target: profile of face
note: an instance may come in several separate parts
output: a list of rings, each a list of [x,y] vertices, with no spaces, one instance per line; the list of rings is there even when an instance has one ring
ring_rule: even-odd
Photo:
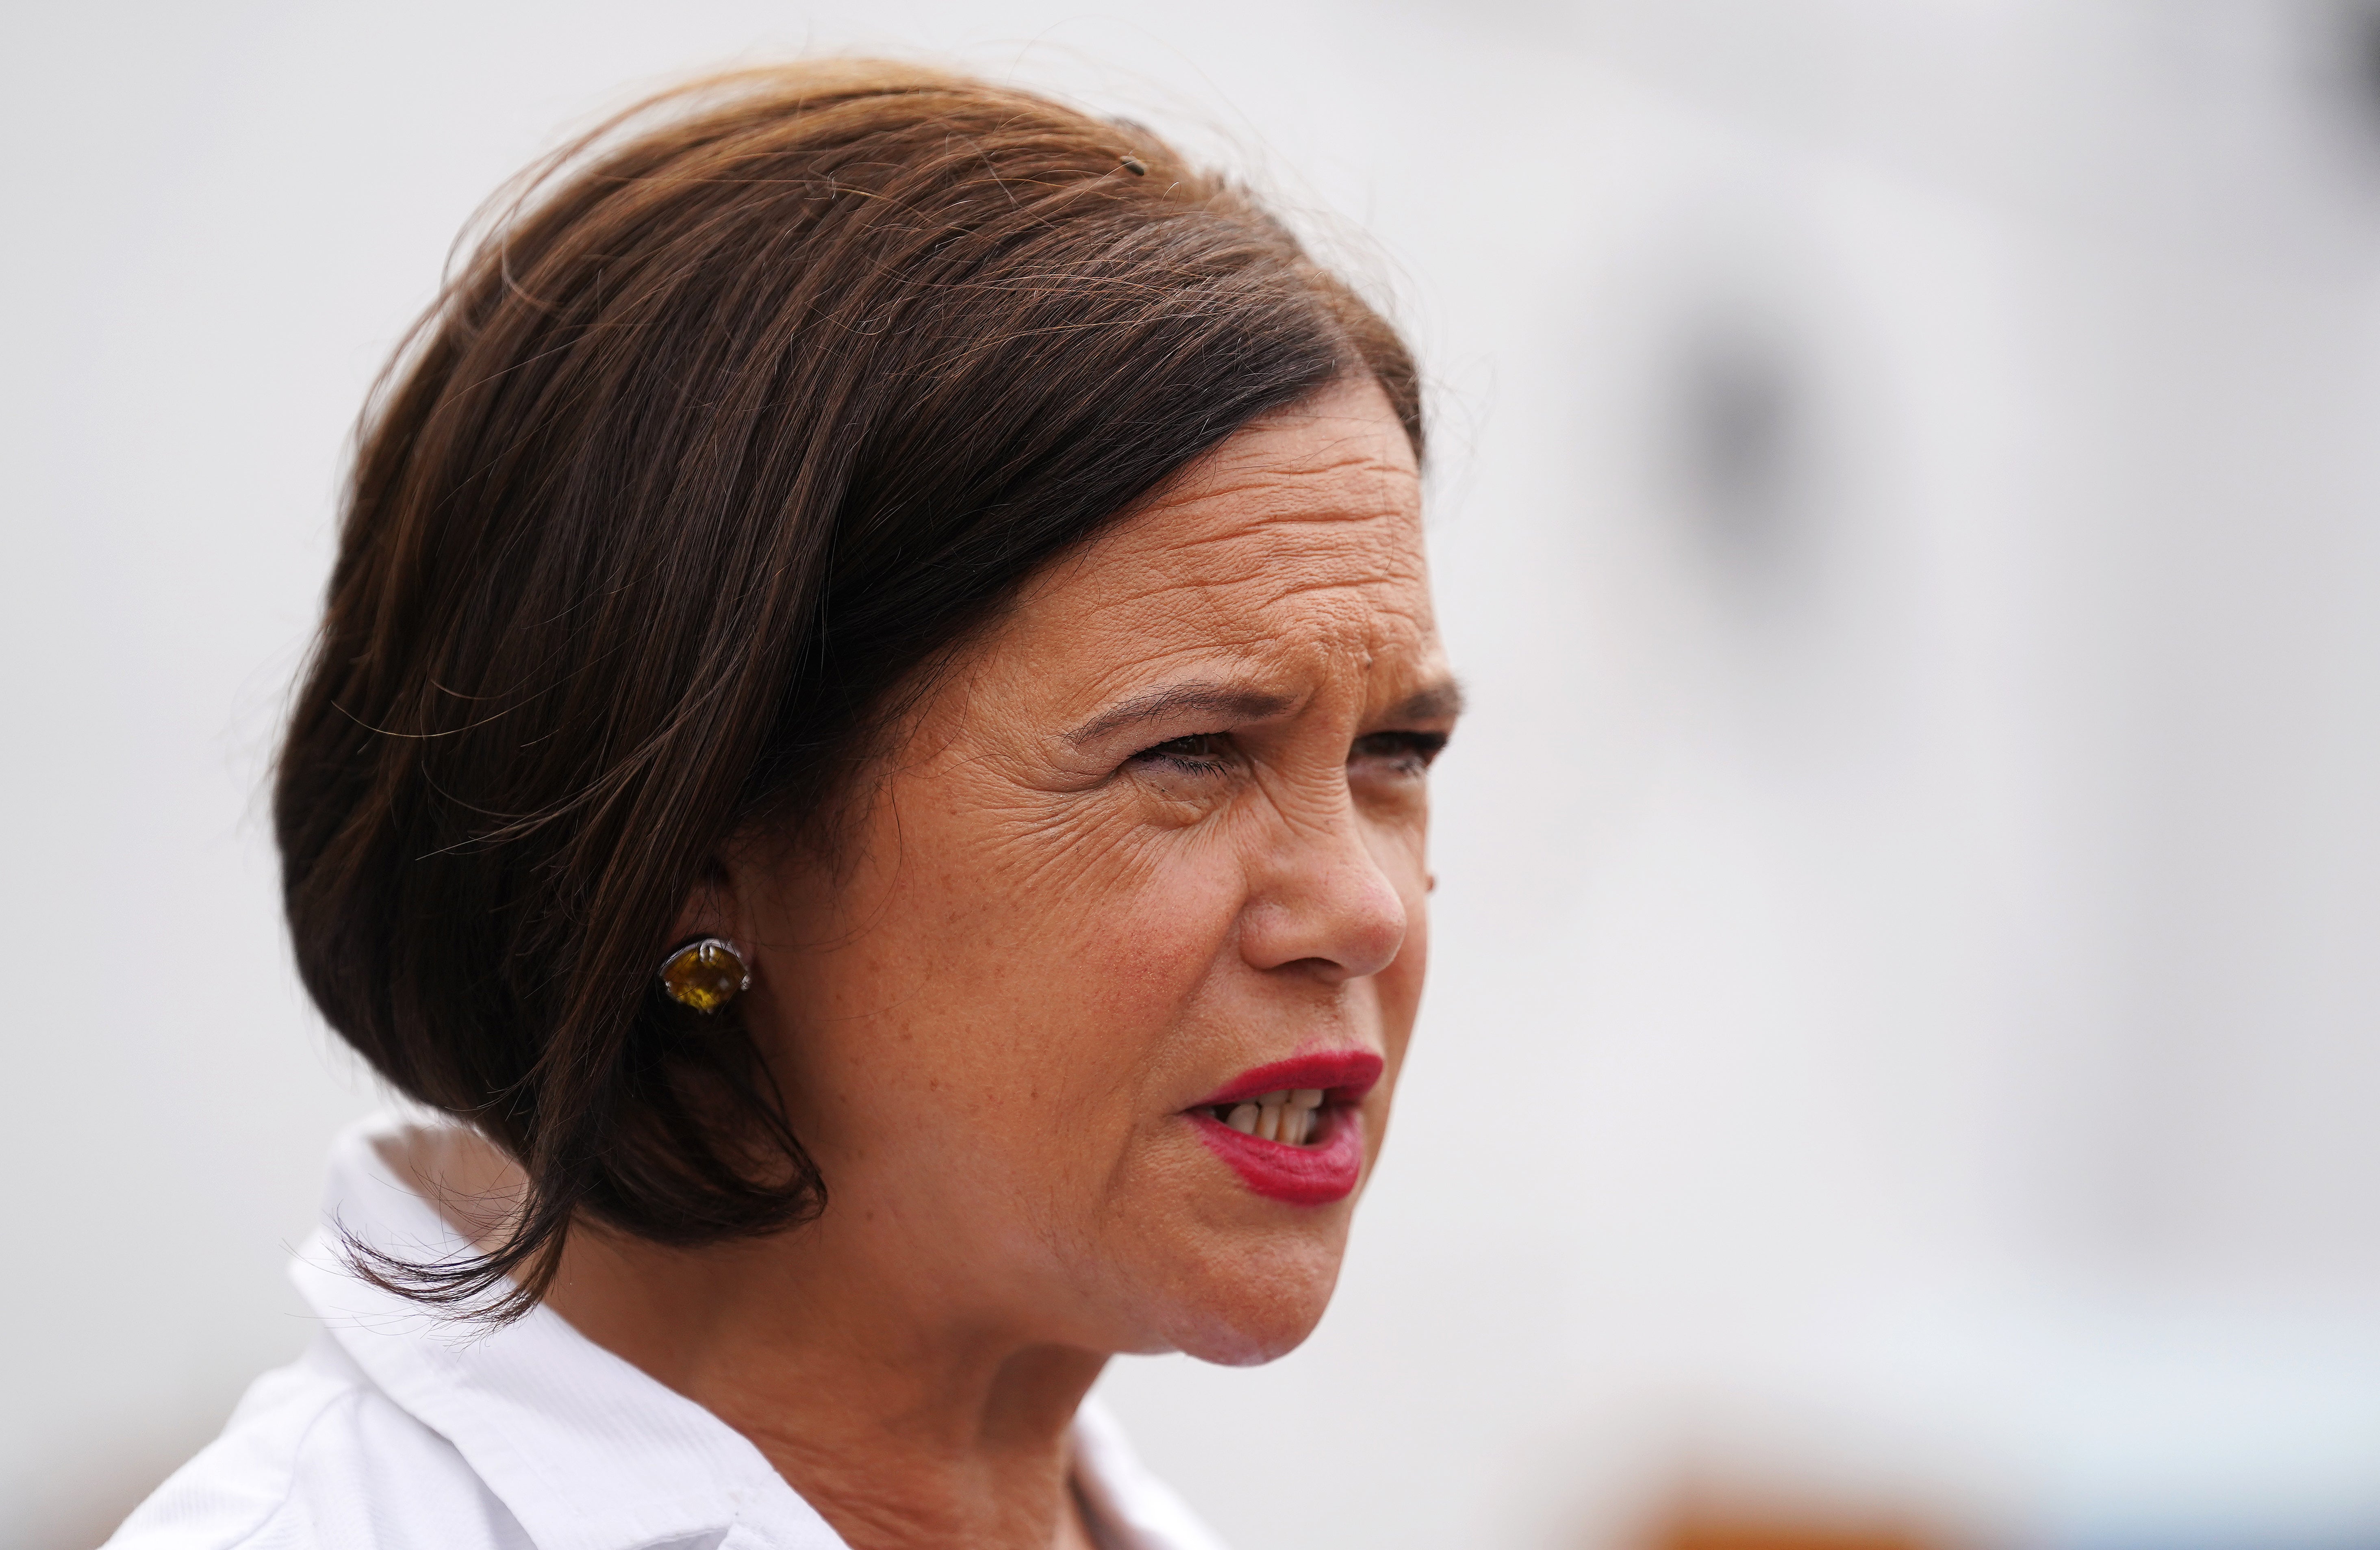
[[[1262,1362],[1296,1346],[1318,1322],[1336,1280],[1356,1194],[1378,1151],[1426,973],[1427,771],[1458,709],[1430,611],[1415,459],[1385,395],[1369,380],[1345,382],[1239,431],[1115,527],[1040,574],[993,625],[938,673],[855,795],[850,828],[827,855],[787,844],[741,855],[714,910],[754,961],[746,1014],[830,1193],[808,1249],[868,1284],[1000,1339],[1107,1352],[1179,1350],[1217,1362]]]

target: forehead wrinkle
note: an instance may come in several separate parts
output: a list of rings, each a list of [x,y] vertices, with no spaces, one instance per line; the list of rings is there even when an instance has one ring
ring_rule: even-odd
[[[1370,597],[1379,584],[1368,582],[1349,582],[1333,579],[1309,582],[1286,582],[1269,596],[1266,606],[1285,605],[1298,599],[1307,599],[1317,606],[1303,612],[1322,614],[1334,624],[1352,615],[1365,617],[1399,614],[1403,612]]]
[[[1230,586],[1249,582],[1289,569],[1327,569],[1342,574],[1361,570],[1358,579],[1421,583],[1425,577],[1419,545],[1399,541],[1403,535],[1381,527],[1359,538],[1352,534],[1319,542],[1318,535],[1282,530],[1298,527],[1319,527],[1324,524],[1297,524],[1266,520],[1229,531],[1179,539],[1158,560],[1164,575],[1160,587]],[[1245,556],[1233,561],[1230,550],[1246,550]]]
[[[1367,574],[1344,579],[1347,585],[1427,585],[1418,545],[1402,542],[1389,523],[1408,514],[1372,513],[1343,518],[1286,519],[1257,515],[1219,532],[1172,537],[1141,556],[1118,542],[1097,543],[1057,564],[1027,587],[1020,602],[1026,612],[1075,580],[1139,568],[1131,563],[1137,558],[1158,575],[1148,584],[1088,600],[1093,611],[1127,606],[1184,590],[1213,592],[1260,580],[1274,573],[1313,563],[1364,569]],[[1361,541],[1340,540],[1325,544],[1286,528],[1341,528],[1358,521],[1382,525]],[[1186,560],[1234,546],[1248,546],[1252,551],[1233,568],[1203,574]]]
[[[1257,670],[1259,648],[1278,638],[1253,633],[1239,639],[1220,639],[1209,636],[1176,645],[1162,646],[1108,667],[1087,684],[1087,692],[1095,697],[1123,692],[1153,670],[1164,670],[1179,663],[1204,664],[1214,672],[1245,677]]]
[[[1400,542],[1398,533],[1380,527],[1350,531],[1341,523],[1268,521],[1261,525],[1232,532],[1183,539],[1172,548],[1170,570],[1189,572],[1194,578],[1248,580],[1262,573],[1293,567],[1345,569],[1357,566],[1389,576],[1419,579],[1418,545]],[[1210,577],[1192,568],[1195,563],[1218,567],[1235,563],[1243,568],[1235,572],[1215,571]],[[1342,535],[1324,542],[1318,535],[1327,531]],[[1233,551],[1247,551],[1245,559],[1234,562]],[[1411,554],[1411,560],[1399,561],[1400,551]]]
[[[1347,563],[1328,567],[1288,563],[1254,554],[1226,570],[1165,576],[1118,596],[1100,608],[1139,617],[1154,613],[1169,616],[1194,612],[1203,617],[1223,619],[1243,615],[1266,619],[1265,628],[1278,628],[1301,609],[1352,607],[1419,615],[1429,613],[1426,575],[1419,566],[1402,563],[1390,551],[1343,557]]]
[[[1257,669],[1262,647],[1269,643],[1269,636],[1252,636],[1240,639],[1220,640],[1210,637],[1157,649],[1113,665],[1089,683],[1092,694],[1103,695],[1114,692],[1153,671],[1163,671],[1179,664],[1208,664],[1217,671],[1246,675]]]
[[[1248,469],[1247,477],[1232,482],[1201,485],[1151,503],[1149,514],[1189,511],[1220,503],[1254,501],[1275,512],[1293,508],[1318,513],[1308,520],[1335,520],[1377,515],[1381,508],[1399,509],[1418,503],[1418,480],[1410,473],[1374,458],[1353,457],[1320,466],[1285,466],[1274,463]],[[1396,491],[1383,499],[1383,486],[1396,486]],[[1327,508],[1342,508],[1335,516]]]
[[[1095,696],[1121,691],[1151,671],[1177,663],[1196,663],[1208,672],[1241,676],[1277,677],[1302,659],[1373,655],[1394,647],[1393,636],[1422,648],[1428,636],[1408,613],[1366,608],[1333,610],[1336,618],[1359,627],[1355,629],[1305,629],[1286,634],[1279,628],[1257,627],[1227,633],[1209,633],[1186,624],[1178,638],[1143,636],[1148,648],[1103,670],[1088,685]],[[1384,630],[1375,626],[1390,618],[1405,627]]]
[[[1086,704],[1146,696],[1151,679],[1161,679],[1170,672],[1186,672],[1198,686],[1223,685],[1274,701],[1263,719],[1298,720],[1318,702],[1341,700],[1342,688],[1360,680],[1366,685],[1357,697],[1369,704],[1390,696],[1400,704],[1417,696],[1398,687],[1419,680],[1434,684],[1443,668],[1430,654],[1382,656],[1377,646],[1345,640],[1288,642],[1264,638],[1218,649],[1207,644],[1153,655],[1102,674],[1081,696]]]
[[[1374,525],[1388,530],[1370,541],[1384,544],[1394,543],[1393,529],[1419,523],[1418,502],[1410,507],[1401,504],[1386,506],[1375,502],[1318,500],[1299,503],[1293,510],[1277,505],[1269,509],[1233,513],[1235,520],[1215,531],[1175,538],[1171,547],[1191,549],[1252,539],[1301,527],[1342,527]],[[1196,515],[1195,507],[1186,503],[1167,513],[1151,512],[1150,515],[1172,515],[1186,522]]]
[[[1356,412],[1324,414],[1277,411],[1249,422],[1243,432],[1221,442],[1209,455],[1196,477],[1256,463],[1324,470],[1350,464],[1368,464],[1417,474],[1417,465],[1402,428],[1395,425],[1385,398],[1376,400],[1380,415]]]
[[[1248,651],[1277,660],[1285,648],[1374,653],[1409,644],[1419,648],[1432,635],[1426,606],[1399,606],[1379,600],[1369,588],[1313,583],[1293,587],[1257,606],[1230,605],[1197,595],[1140,625],[1135,633],[1142,641],[1164,644],[1166,655],[1216,650]],[[1154,654],[1142,654],[1139,661],[1158,660]]]
[[[1294,598],[1341,592],[1366,595],[1366,607],[1390,612],[1418,612],[1369,597],[1384,590],[1401,590],[1400,583],[1415,578],[1396,575],[1300,580],[1273,575],[1269,566],[1241,575],[1217,579],[1189,578],[1146,587],[1100,604],[1100,612],[1128,611],[1177,599],[1166,615],[1172,618],[1193,607],[1206,616],[1227,616],[1239,612],[1264,613]],[[1245,589],[1266,583],[1273,584],[1252,600],[1245,596]]]
[[[1251,447],[1237,457],[1208,463],[1190,478],[1153,500],[1147,510],[1152,515],[1167,511],[1186,512],[1221,503],[1255,503],[1271,510],[1341,508],[1348,515],[1360,516],[1380,511],[1419,507],[1420,479],[1415,468],[1361,450],[1336,456],[1310,456],[1293,462],[1282,459],[1280,447]]]
[[[1267,434],[1232,440],[1134,516],[1045,575],[1024,601],[1047,650],[1108,657],[1066,694],[1107,700],[1146,689],[1153,676],[1186,672],[1339,697],[1333,684],[1364,681],[1366,699],[1396,695],[1436,673],[1435,636],[1422,549],[1419,480],[1399,438],[1379,434],[1371,416],[1347,415],[1344,435],[1328,421],[1287,442]]]

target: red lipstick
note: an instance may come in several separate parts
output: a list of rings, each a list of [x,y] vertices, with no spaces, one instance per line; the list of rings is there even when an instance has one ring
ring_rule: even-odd
[[[1346,1198],[1359,1181],[1364,1157],[1363,1123],[1358,1105],[1382,1074],[1384,1061],[1372,1052],[1349,1050],[1296,1057],[1248,1071],[1185,1112],[1203,1142],[1237,1173],[1255,1193],[1296,1205],[1323,1205]],[[1321,1090],[1323,1105],[1314,1113],[1318,1131],[1304,1145],[1272,1140],[1234,1128],[1220,1117],[1232,1107],[1273,1092]]]
[[[1327,1104],[1358,1104],[1383,1073],[1384,1062],[1378,1055],[1364,1050],[1342,1050],[1298,1056],[1247,1071],[1220,1089],[1191,1106],[1193,1109],[1226,1106],[1276,1090],[1321,1089],[1327,1093]]]

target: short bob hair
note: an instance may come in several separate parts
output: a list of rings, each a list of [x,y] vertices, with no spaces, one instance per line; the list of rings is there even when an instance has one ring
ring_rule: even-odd
[[[663,92],[525,174],[393,363],[362,418],[322,631],[292,712],[273,793],[287,915],[302,980],[331,1025],[404,1095],[472,1123],[519,1161],[529,1182],[504,1242],[439,1264],[368,1263],[367,1272],[430,1303],[508,1316],[543,1295],[575,1220],[683,1246],[771,1232],[814,1218],[826,1193],[735,1009],[702,1019],[655,992],[675,924],[735,842],[771,832],[832,847],[836,805],[911,695],[1043,565],[1132,513],[1157,487],[1251,420],[1352,375],[1378,380],[1418,453],[1423,430],[1415,364],[1392,329],[1238,187],[1189,165],[1150,133],[1027,93],[912,66],[842,60],[739,72]]]

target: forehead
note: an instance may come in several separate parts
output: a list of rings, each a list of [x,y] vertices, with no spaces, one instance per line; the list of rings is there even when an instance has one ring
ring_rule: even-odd
[[[1099,636],[1119,648],[1118,672],[1160,664],[1168,656],[1320,649],[1419,659],[1435,646],[1423,549],[1418,472],[1411,448],[1383,393],[1370,381],[1335,385],[1313,401],[1251,424],[1187,470],[1147,507],[1027,587],[1013,621],[1019,636],[1069,637],[1081,646]]]

